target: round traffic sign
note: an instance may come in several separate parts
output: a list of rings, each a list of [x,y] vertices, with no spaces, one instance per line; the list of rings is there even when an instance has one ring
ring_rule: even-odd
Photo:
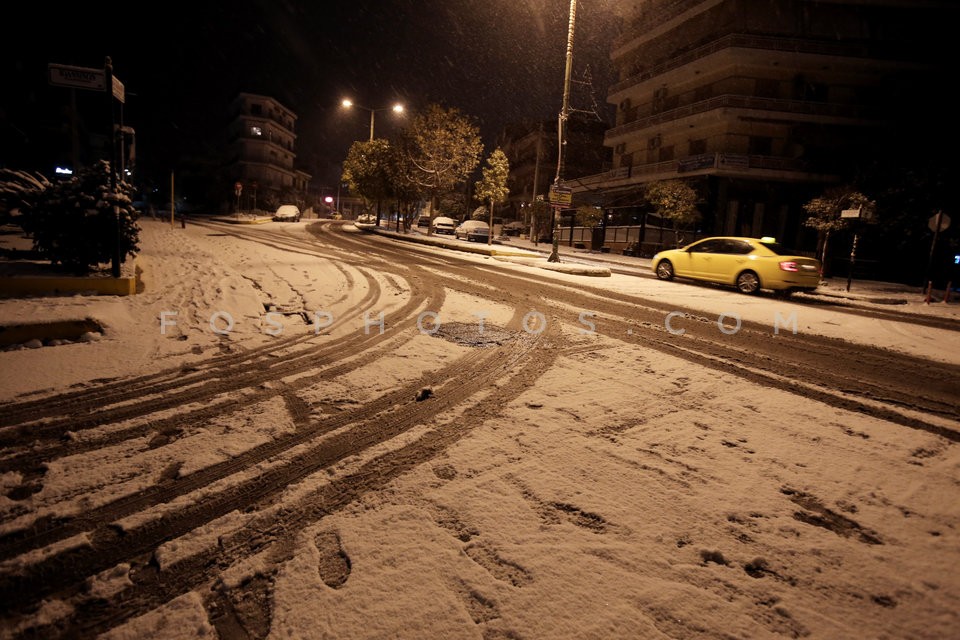
[[[951,220],[947,214],[939,212],[931,217],[928,222],[928,225],[931,231],[937,232],[937,231],[941,232],[946,230],[950,226]]]

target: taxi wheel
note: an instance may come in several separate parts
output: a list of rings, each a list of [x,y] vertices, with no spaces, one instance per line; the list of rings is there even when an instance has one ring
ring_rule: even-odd
[[[671,280],[674,276],[674,271],[671,263],[667,260],[663,260],[656,266],[656,274],[659,279],[666,280]]]
[[[741,293],[748,294],[756,294],[760,289],[760,281],[758,275],[752,271],[744,271],[737,276],[736,283],[736,287]]]

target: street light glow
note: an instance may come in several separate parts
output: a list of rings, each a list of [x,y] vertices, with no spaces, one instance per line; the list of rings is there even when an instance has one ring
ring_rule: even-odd
[[[345,108],[351,108],[355,107],[370,112],[370,138],[371,142],[374,138],[374,118],[377,111],[391,110],[396,113],[399,114],[403,113],[405,109],[404,105],[400,103],[396,103],[389,107],[375,108],[371,108],[356,104],[351,100],[346,98],[341,101],[341,105]]]

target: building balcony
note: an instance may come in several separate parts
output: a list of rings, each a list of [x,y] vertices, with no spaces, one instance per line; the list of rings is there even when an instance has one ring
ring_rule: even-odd
[[[288,117],[284,117],[274,113],[265,112],[261,113],[253,113],[248,106],[234,108],[230,114],[230,121],[244,120],[267,121],[273,123],[279,128],[289,132],[293,134],[295,123]]]
[[[882,57],[863,44],[819,41],[786,37],[764,36],[730,32],[710,42],[679,54],[661,63],[648,68],[640,69],[631,76],[611,85],[608,91],[608,96],[613,96],[629,88],[673,70],[693,63],[709,55],[732,48],[750,49],[783,52],[793,54],[797,53],[870,59]]]
[[[613,45],[614,50],[624,47],[634,40],[652,31],[657,27],[663,25],[676,18],[685,12],[698,5],[703,4],[705,0],[678,0],[667,5],[663,3],[647,3],[630,22],[625,32],[614,40]]]
[[[620,188],[638,185],[659,180],[676,179],[700,175],[707,175],[753,179],[772,179],[780,181],[812,182],[834,182],[838,180],[837,176],[815,172],[803,159],[772,156],[720,153],[709,153],[685,157],[668,161],[621,167],[609,171],[564,181],[576,193]]]
[[[722,95],[641,118],[609,129],[604,136],[604,146],[614,146],[618,140],[639,131],[688,117],[719,109],[737,109],[784,113],[812,117],[816,119],[831,119],[841,122],[855,121],[860,124],[874,115],[871,109],[856,105],[845,105],[796,100],[789,100],[737,95]]]
[[[292,140],[281,138],[275,135],[256,135],[244,130],[230,137],[228,143],[236,145],[246,146],[255,145],[269,145],[288,152],[292,152],[295,146]]]

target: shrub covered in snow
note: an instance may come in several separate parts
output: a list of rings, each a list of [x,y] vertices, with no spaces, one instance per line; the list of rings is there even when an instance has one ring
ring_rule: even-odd
[[[79,171],[68,180],[52,182],[37,178],[35,182],[26,181],[21,177],[7,185],[0,185],[0,193],[13,192],[19,188],[19,215],[11,219],[21,226],[33,242],[34,249],[43,257],[76,272],[87,273],[103,263],[112,263],[115,243],[119,241],[121,263],[139,251],[139,227],[137,223],[138,214],[132,203],[133,188],[125,182],[119,182],[115,194],[111,187],[109,162],[101,161],[93,166]],[[36,185],[34,191],[27,188],[31,184]],[[0,181],[7,177],[0,174]]]
[[[18,223],[20,215],[23,209],[33,207],[36,201],[51,184],[42,174],[4,168],[0,171],[0,224]]]

